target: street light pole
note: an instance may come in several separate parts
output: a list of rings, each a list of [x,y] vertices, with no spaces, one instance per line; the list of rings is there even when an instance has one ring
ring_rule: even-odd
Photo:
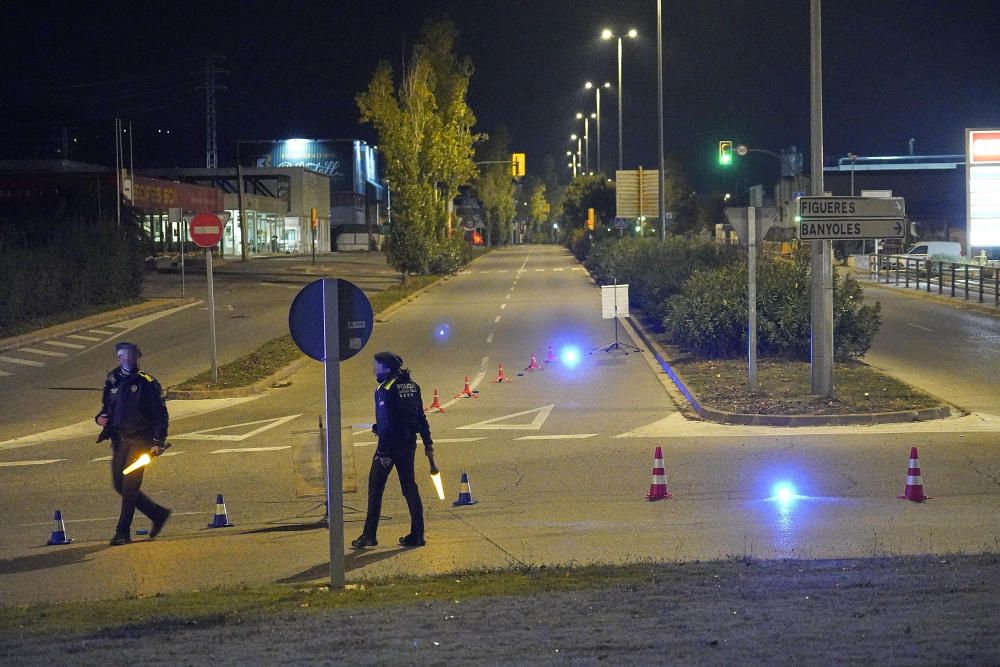
[[[595,117],[596,127],[596,172],[602,173],[601,148],[601,88],[610,89],[611,85],[609,81],[601,85],[595,85],[589,81],[584,84],[586,89],[594,88],[596,96],[595,113],[592,117]]]
[[[662,46],[663,42],[662,29],[662,0],[657,0],[657,80],[658,102],[658,148],[659,152],[658,159],[659,166],[658,183],[658,201],[660,236],[661,240],[665,240],[666,230],[665,191],[664,128],[663,89],[663,65]]]
[[[855,163],[858,156],[856,154],[849,152],[847,156],[851,161],[852,168],[851,171],[851,184],[850,193],[852,197],[855,195]]]
[[[583,170],[585,174],[589,171],[589,118],[583,113],[579,112],[575,115],[578,120],[582,119],[584,122],[584,133],[583,137],[584,145]]]
[[[618,89],[617,93],[618,99],[618,158],[618,169],[623,171],[623,91],[622,68],[622,52],[623,54],[622,36],[615,36],[609,29],[605,29],[602,33],[602,38],[607,39],[617,38],[617,61]],[[631,28],[627,33],[627,37],[634,38],[637,36],[637,31]]]

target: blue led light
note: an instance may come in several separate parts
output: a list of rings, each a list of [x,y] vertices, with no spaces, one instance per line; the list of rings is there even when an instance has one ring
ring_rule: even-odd
[[[579,349],[574,346],[566,346],[560,349],[559,357],[562,363],[566,366],[571,368],[576,366],[580,361],[581,357]]]
[[[772,490],[772,498],[780,504],[787,506],[794,502],[798,497],[795,487],[790,483],[786,481],[776,483]]]
[[[439,343],[448,341],[450,337],[450,325],[445,322],[434,324],[433,333],[434,339]]]

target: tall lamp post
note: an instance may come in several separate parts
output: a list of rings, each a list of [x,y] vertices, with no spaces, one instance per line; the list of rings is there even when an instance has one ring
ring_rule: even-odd
[[[572,173],[572,178],[576,179],[577,173],[577,165],[576,154],[572,151],[567,151],[566,155],[571,158],[571,162],[566,165],[571,169]]]
[[[618,141],[619,147],[618,154],[618,169],[623,170],[623,130],[622,109],[623,105],[622,66],[622,36],[617,36],[609,29],[604,29],[601,34],[602,39],[608,40],[613,39],[617,39],[618,107]],[[637,38],[637,31],[634,29],[630,29],[625,35],[630,38]]]
[[[590,117],[594,117],[594,113],[589,116],[577,111],[576,116],[576,120],[583,120],[584,124],[583,147],[584,145],[584,173],[589,173],[590,169],[589,154],[589,121]]]
[[[600,173],[602,171],[601,154],[601,135],[600,131],[601,107],[601,88],[610,89],[611,85],[609,81],[599,86],[595,86],[592,82],[588,81],[584,84],[586,90],[594,89],[596,94],[596,111],[595,115],[596,127],[596,171]]]

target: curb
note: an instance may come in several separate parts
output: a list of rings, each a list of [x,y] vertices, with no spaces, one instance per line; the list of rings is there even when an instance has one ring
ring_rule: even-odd
[[[625,320],[648,348],[661,367],[693,410],[705,420],[728,425],[771,426],[797,427],[802,426],[832,426],[869,425],[923,421],[951,417],[951,410],[949,406],[943,405],[924,409],[865,414],[825,415],[778,415],[734,413],[703,406],[697,399],[680,376],[672,366],[666,354],[649,334],[640,321],[630,317]],[[596,278],[588,271],[594,283],[599,286]]]
[[[198,302],[197,298],[159,297],[145,300],[141,303],[126,307],[107,311],[62,324],[55,325],[10,338],[0,339],[0,352],[40,342],[51,338],[64,336],[95,327],[105,326],[136,317],[147,315],[180,306]]]

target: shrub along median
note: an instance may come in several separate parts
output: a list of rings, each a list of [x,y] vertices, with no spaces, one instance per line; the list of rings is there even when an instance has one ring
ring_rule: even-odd
[[[941,406],[940,401],[861,362],[882,325],[880,304],[865,304],[862,288],[852,276],[834,277],[835,398],[812,397],[809,384],[810,316],[810,271],[808,254],[801,250],[789,257],[761,257],[758,264],[758,392],[749,391],[747,373],[747,270],[745,253],[734,247],[696,239],[669,237],[665,240],[609,237],[593,243],[578,235],[570,240],[570,247],[602,285],[614,281],[630,284],[630,300],[638,306],[644,326],[675,361],[671,362],[702,406],[721,411],[754,415],[839,415],[910,411]]]

